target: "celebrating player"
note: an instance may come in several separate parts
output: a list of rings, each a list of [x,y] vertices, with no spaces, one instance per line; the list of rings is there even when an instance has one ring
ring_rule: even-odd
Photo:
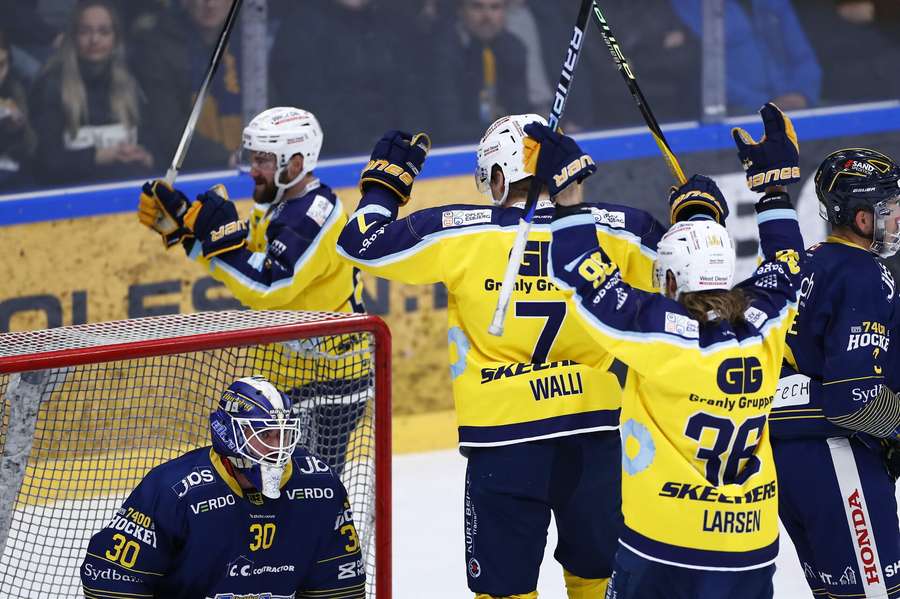
[[[622,408],[624,526],[607,595],[608,599],[701,598],[760,599],[773,597],[772,577],[778,548],[777,487],[766,422],[778,380],[787,331],[795,316],[795,293],[790,275],[803,248],[795,213],[786,197],[769,197],[756,205],[765,261],[749,279],[732,288],[735,260],[733,243],[725,228],[712,221],[677,222],[660,240],[654,270],[659,294],[637,289],[625,282],[618,263],[597,243],[591,211],[574,193],[557,194],[550,254],[553,279],[559,287],[573,290],[571,318],[583,324],[596,344],[629,366]],[[568,164],[541,149],[536,172],[543,181],[564,180]],[[695,194],[693,202],[720,195],[711,184],[705,194]],[[535,124],[527,131],[534,136],[557,135]],[[672,194],[672,209],[678,209],[678,195]]]
[[[344,312],[364,312],[358,271],[337,256],[334,247],[347,217],[336,194],[314,175],[324,135],[315,116],[304,110],[283,107],[269,109],[253,119],[243,131],[244,163],[255,184],[253,195],[255,205],[249,221],[240,219],[234,204],[228,200],[222,185],[200,195],[194,203],[160,180],[145,184],[140,199],[139,215],[141,222],[159,233],[168,248],[182,241],[189,257],[201,263],[216,280],[222,281],[243,305],[253,309],[281,309]],[[347,442],[369,399],[371,385],[368,369],[340,356],[352,355],[366,341],[358,336],[343,336],[301,346],[285,346],[282,366],[268,374],[295,399],[306,418],[306,446],[322,455],[338,474],[344,466]],[[353,377],[334,380],[331,372],[356,370]],[[336,438],[324,438],[319,432],[338,429]]]
[[[592,347],[585,331],[568,315],[564,293],[548,277],[549,222],[553,207],[547,199],[540,200],[513,296],[505,334],[501,339],[487,334],[507,259],[532,177],[538,145],[523,132],[526,124],[544,119],[534,114],[500,118],[489,128],[478,146],[476,182],[480,190],[491,194],[495,206],[453,205],[424,209],[398,220],[398,211],[410,198],[413,182],[423,166],[429,147],[427,136],[390,131],[377,144],[361,177],[362,201],[339,238],[339,252],[356,265],[379,276],[414,284],[445,283],[450,297],[448,315],[452,387],[457,409],[459,442],[468,459],[465,489],[465,554],[469,588],[479,597],[536,597],[537,579],[552,511],[560,534],[555,556],[563,567],[570,599],[600,597],[610,574],[620,522],[620,444],[617,430],[621,388],[611,356]],[[651,289],[651,266],[662,227],[646,213],[619,205],[590,204],[595,239],[622,264],[623,275],[637,287]],[[579,152],[577,159],[585,158],[576,178],[597,167]]]
[[[900,598],[900,540],[895,485],[899,461],[888,440],[900,433],[900,399],[891,389],[898,389],[898,352],[892,332],[900,315],[894,277],[882,259],[893,255],[900,246],[900,165],[889,157],[870,149],[843,149],[824,159],[814,178],[821,214],[833,227],[827,240],[808,249],[802,268],[798,316],[787,337],[789,350],[771,418],[772,445],[780,484],[780,516],[795,545],[814,596]],[[755,158],[739,143],[742,159],[753,163]],[[755,163],[748,172],[750,182],[757,172]]]
[[[91,538],[81,572],[84,594],[89,599],[116,597],[150,597],[158,599],[194,599],[198,597],[305,597],[352,599],[365,598],[365,573],[358,539],[343,486],[324,462],[298,445],[300,422],[291,415],[290,400],[261,376],[235,380],[224,393],[210,419],[212,446],[196,449],[152,469],[120,507],[108,525]]]

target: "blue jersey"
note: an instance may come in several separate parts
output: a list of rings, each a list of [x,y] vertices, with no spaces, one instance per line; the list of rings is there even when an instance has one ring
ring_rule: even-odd
[[[148,599],[233,599],[238,597],[293,598],[301,597],[359,599],[365,598],[365,566],[344,487],[321,460],[298,447],[282,478],[281,495],[276,501],[241,489],[228,465],[208,446],[190,452],[152,469],[121,506],[107,526],[91,538],[81,572],[85,598]]]
[[[897,357],[896,348],[892,347],[890,330],[897,315],[897,296],[893,277],[884,262],[869,251],[834,237],[829,237],[827,241],[809,248],[801,267],[798,315],[787,336],[786,363],[770,420],[773,438],[818,438],[850,436],[857,432],[832,423],[829,419],[849,415],[861,409],[877,395],[883,383],[896,390],[897,368],[891,368]]]

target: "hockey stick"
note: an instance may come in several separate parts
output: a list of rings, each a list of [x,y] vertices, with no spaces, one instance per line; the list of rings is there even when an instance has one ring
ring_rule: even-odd
[[[524,254],[528,236],[542,186],[536,177],[531,180],[523,216],[519,222],[515,240],[510,254],[493,318],[489,331],[490,335],[499,336],[503,334],[504,321],[517,274]],[[574,77],[574,72],[579,60],[587,27],[593,0],[582,0],[557,87],[548,122],[550,129],[556,129],[563,114]]]
[[[209,87],[224,54],[228,41],[237,19],[243,0],[234,0],[224,25],[205,76],[193,105],[192,111],[186,124],[179,144],[165,178],[166,182],[172,187],[181,168],[198,122]]]
[[[679,184],[684,184],[687,180],[677,158],[668,143],[642,92],[639,87],[632,69],[612,32],[606,19],[602,13],[596,0],[593,0],[593,12],[602,36],[638,107],[672,174]]]

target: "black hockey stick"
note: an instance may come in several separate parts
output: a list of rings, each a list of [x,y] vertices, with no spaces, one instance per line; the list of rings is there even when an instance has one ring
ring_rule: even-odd
[[[686,178],[677,158],[669,145],[638,84],[632,68],[624,56],[618,43],[612,32],[606,19],[600,9],[598,3],[594,0],[593,5],[593,12],[603,38],[636,103],[672,174],[679,184],[686,183]]]
[[[243,0],[234,0],[228,14],[205,76],[193,105],[192,111],[186,124],[179,144],[174,155],[172,163],[167,172],[165,179],[170,185],[174,185],[175,180],[181,168],[191,141],[207,95],[209,86],[223,57],[228,41],[237,19]]]
[[[542,186],[535,176],[531,181],[523,216],[520,220],[514,244],[507,265],[492,322],[489,328],[489,333],[495,336],[502,336],[505,317],[516,278],[524,253],[528,236]],[[591,10],[593,0],[582,0],[572,37],[569,43],[548,121],[550,129],[556,129],[563,115],[568,96],[574,79],[574,72],[579,60]]]

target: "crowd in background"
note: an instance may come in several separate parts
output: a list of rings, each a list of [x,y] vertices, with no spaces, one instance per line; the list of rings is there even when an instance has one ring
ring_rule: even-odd
[[[536,0],[269,0],[269,105],[295,105],[315,112],[325,131],[324,157],[363,154],[386,127],[429,131],[436,145],[473,144],[499,114],[548,111],[579,2]],[[0,191],[147,177],[163,173],[170,161],[232,0],[0,0],[0,183]],[[725,0],[726,92],[729,114],[751,113],[772,98],[785,110],[900,97],[900,0]],[[601,3],[660,121],[695,120],[701,112],[702,0],[610,0]],[[232,167],[242,127],[241,33],[235,33],[210,91],[185,167],[189,170],[214,170]],[[569,132],[636,125],[641,120],[600,38],[591,26],[564,125]]]

